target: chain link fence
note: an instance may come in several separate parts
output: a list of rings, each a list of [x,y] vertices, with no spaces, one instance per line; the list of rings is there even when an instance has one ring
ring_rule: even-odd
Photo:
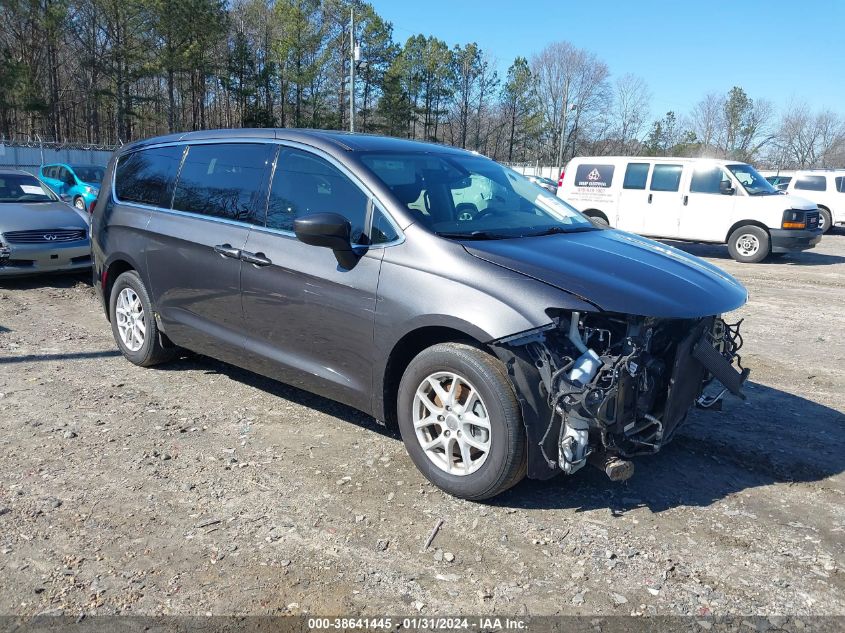
[[[10,139],[0,137],[0,168],[16,168],[36,174],[41,165],[54,163],[106,165],[112,154],[119,146],[115,145],[102,145],[45,141],[39,138],[23,137],[17,137]]]

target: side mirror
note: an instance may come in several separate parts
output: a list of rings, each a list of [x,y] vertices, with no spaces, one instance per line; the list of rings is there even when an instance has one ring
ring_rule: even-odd
[[[298,240],[309,245],[332,249],[339,265],[350,270],[357,262],[358,256],[351,248],[351,224],[346,218],[336,213],[314,213],[294,219],[294,232]]]
[[[735,195],[735,190],[728,180],[721,180],[720,183],[720,193],[724,195]]]

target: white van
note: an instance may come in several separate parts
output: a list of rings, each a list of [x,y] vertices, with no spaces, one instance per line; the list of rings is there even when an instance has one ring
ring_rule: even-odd
[[[577,157],[568,164],[562,176],[557,195],[588,215],[615,228],[656,238],[727,244],[731,257],[740,262],[759,262],[769,255],[810,249],[821,240],[817,205],[808,200],[779,192],[749,165],[732,161],[705,159],[638,157]]]
[[[808,198],[817,204],[820,213],[819,224],[824,234],[834,225],[845,225],[845,169],[808,169],[793,171],[759,171],[771,183],[774,179],[777,184],[773,183],[778,189]]]

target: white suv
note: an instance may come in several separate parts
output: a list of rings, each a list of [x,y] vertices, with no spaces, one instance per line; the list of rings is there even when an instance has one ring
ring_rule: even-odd
[[[796,171],[790,174],[790,179],[784,190],[791,194],[799,195],[811,200],[817,204],[820,212],[819,225],[823,232],[827,232],[834,225],[845,225],[845,169],[811,169]],[[786,171],[780,174],[785,175]]]

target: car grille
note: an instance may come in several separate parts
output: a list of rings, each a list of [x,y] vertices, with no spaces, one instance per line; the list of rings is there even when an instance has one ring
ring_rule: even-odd
[[[819,225],[819,211],[808,211],[805,216],[805,222],[807,229],[817,229]]]
[[[42,244],[59,243],[79,241],[86,239],[87,232],[83,229],[56,229],[52,230],[34,230],[14,231],[3,233],[3,241],[12,244]]]

